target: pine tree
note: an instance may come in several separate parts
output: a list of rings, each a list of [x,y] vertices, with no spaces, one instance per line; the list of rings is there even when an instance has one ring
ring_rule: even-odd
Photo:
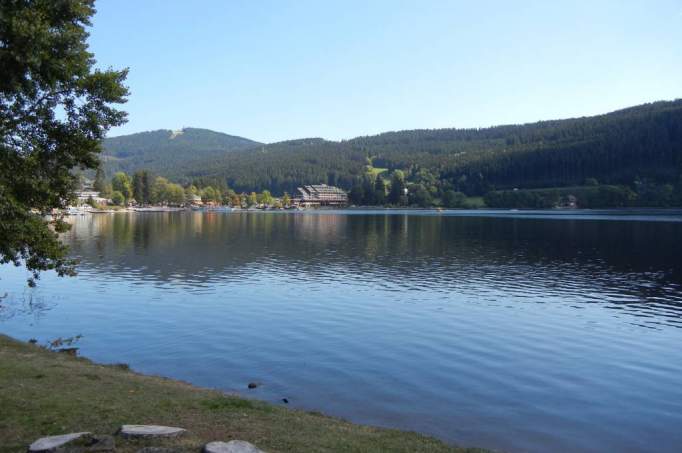
[[[133,182],[132,180],[133,189],[133,198],[140,204],[145,204],[149,201],[145,199],[145,193],[147,190],[145,184],[145,178],[144,176],[146,172],[141,170],[136,172],[133,176]]]
[[[377,205],[382,205],[386,203],[386,185],[384,180],[379,174],[376,178],[375,184],[374,195],[375,201]]]
[[[104,192],[105,190],[106,183],[105,179],[104,172],[101,167],[102,166],[98,166],[96,171],[95,178],[93,185],[94,190],[98,191],[99,192]]]
[[[391,181],[391,186],[388,200],[390,204],[399,205],[406,205],[406,189],[404,173],[400,170],[394,170]]]

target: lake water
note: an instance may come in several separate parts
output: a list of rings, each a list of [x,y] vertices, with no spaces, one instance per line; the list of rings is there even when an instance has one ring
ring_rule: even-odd
[[[97,215],[72,218],[74,227],[65,239],[81,262],[77,278],[59,278],[46,273],[35,289],[26,287],[26,271],[4,265],[0,270],[0,331],[21,339],[37,338],[40,342],[81,334],[81,354],[100,362],[128,362],[135,370],[173,377],[274,402],[287,398],[293,407],[320,411],[357,422],[426,432],[450,442],[514,452],[641,451],[673,452],[682,450],[682,212],[520,212],[321,211],[296,213],[209,213],[191,212]],[[251,380],[263,384],[253,391],[246,388]]]

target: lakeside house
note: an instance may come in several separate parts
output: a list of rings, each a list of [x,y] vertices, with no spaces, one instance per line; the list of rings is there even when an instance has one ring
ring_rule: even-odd
[[[329,186],[325,184],[320,184],[318,185],[306,185],[297,189],[298,193],[293,198],[294,204],[308,207],[315,206],[346,206],[348,203],[348,195],[343,189],[333,186]]]
[[[193,194],[188,197],[188,201],[190,205],[195,206],[203,206],[203,202],[200,196],[195,194]]]
[[[75,194],[77,199],[78,205],[82,205],[87,204],[91,198],[95,203],[100,204],[106,204],[110,201],[108,199],[101,197],[100,191],[90,190],[82,190],[80,191],[76,191]]]

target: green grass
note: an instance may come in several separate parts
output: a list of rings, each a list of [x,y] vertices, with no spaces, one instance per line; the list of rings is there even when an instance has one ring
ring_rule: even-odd
[[[374,166],[367,165],[366,168],[367,173],[375,177],[385,172],[388,172],[388,168],[372,167]]]
[[[467,198],[464,203],[464,208],[467,209],[476,209],[485,208],[486,206],[484,199],[485,198],[478,196],[480,197],[467,197]]]
[[[101,434],[113,434],[121,424],[157,424],[182,427],[189,430],[188,436],[163,442],[155,441],[153,445],[168,446],[196,452],[208,441],[239,439],[248,441],[269,452],[321,452],[328,451],[351,452],[459,452],[480,450],[457,448],[420,434],[358,425],[316,413],[290,409],[194,386],[178,381],[135,373],[120,365],[109,366],[96,364],[86,359],[53,352],[0,335],[0,452],[24,452],[28,444],[39,437],[77,431],[89,431]],[[124,441],[117,438],[117,452],[132,452],[151,443],[147,441]]]

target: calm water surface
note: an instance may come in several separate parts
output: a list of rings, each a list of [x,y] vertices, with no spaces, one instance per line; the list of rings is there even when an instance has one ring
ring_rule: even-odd
[[[35,289],[27,288],[25,270],[2,266],[0,269],[0,331],[22,339],[36,338],[40,341],[82,334],[81,353],[99,362],[127,362],[136,370],[188,380],[199,385],[231,390],[277,403],[285,396],[294,407],[321,411],[358,422],[414,430],[434,435],[448,441],[515,452],[578,451],[681,451],[682,440],[682,212],[571,213],[494,213],[375,212],[251,213],[157,213],[101,215],[73,218],[74,228],[65,239],[81,262],[77,279],[62,279],[46,274]],[[254,391],[245,389],[251,380],[264,384]]]

